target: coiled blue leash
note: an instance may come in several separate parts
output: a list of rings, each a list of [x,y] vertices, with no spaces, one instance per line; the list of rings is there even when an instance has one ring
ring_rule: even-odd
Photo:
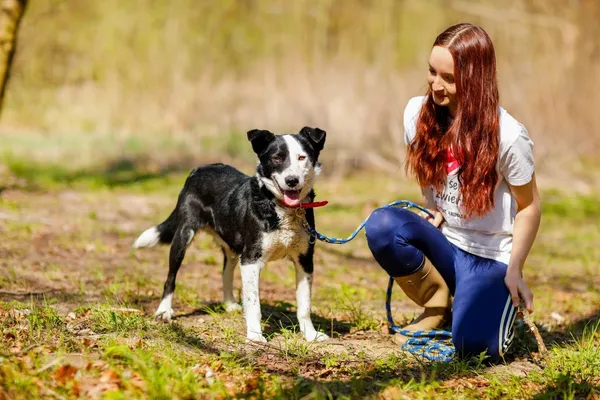
[[[443,330],[413,331],[402,329],[396,325],[392,317],[391,306],[391,297],[394,284],[394,278],[390,277],[386,294],[386,310],[389,329],[394,333],[403,335],[409,338],[400,348],[411,353],[433,361],[449,362],[453,357],[455,349],[452,343],[452,336],[451,332]],[[354,239],[365,226],[372,213],[366,218],[362,222],[351,235],[344,239],[326,236],[318,232],[313,228],[309,226],[304,217],[304,209],[298,208],[301,210],[303,223],[305,230],[313,237],[324,242],[334,244],[344,244],[349,242]],[[415,208],[434,218],[434,215],[428,210],[417,204],[407,200],[397,200],[379,208],[397,207],[408,208]]]
[[[394,284],[394,279],[390,277],[386,294],[386,311],[389,329],[394,333],[403,335],[409,338],[400,348],[413,354],[418,355],[433,361],[450,362],[454,356],[455,350],[452,340],[452,333],[449,331],[434,329],[436,330],[429,330],[413,331],[402,329],[396,325],[392,317],[391,306],[391,297]]]

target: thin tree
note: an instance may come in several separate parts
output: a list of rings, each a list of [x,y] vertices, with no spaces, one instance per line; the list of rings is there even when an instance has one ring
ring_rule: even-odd
[[[16,45],[18,27],[24,13],[26,5],[28,0],[0,0],[0,110],[1,112],[6,86],[8,81],[10,69],[15,51]]]

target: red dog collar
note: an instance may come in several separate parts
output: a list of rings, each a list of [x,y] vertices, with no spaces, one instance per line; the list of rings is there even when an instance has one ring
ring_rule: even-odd
[[[307,209],[308,208],[314,208],[324,206],[328,204],[328,201],[324,200],[326,201],[313,202],[307,203],[303,203],[301,204],[301,208]]]
[[[307,203],[301,203],[299,206],[295,207],[291,207],[287,205],[280,201],[279,203],[283,206],[289,208],[300,208],[304,209],[313,208],[324,206],[328,204],[328,201],[324,200],[326,201],[311,202]]]

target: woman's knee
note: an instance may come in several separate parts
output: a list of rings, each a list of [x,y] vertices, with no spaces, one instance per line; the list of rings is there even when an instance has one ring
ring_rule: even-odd
[[[423,262],[423,254],[419,250],[403,239],[402,231],[411,217],[404,214],[411,211],[399,209],[384,208],[375,210],[365,225],[366,231],[367,243],[375,259],[391,276],[396,277],[408,275],[415,272]]]
[[[400,228],[406,219],[405,213],[409,213],[410,211],[400,209],[386,208],[381,208],[374,211],[366,222],[365,227],[366,236],[370,247],[379,247],[382,245],[387,245]]]

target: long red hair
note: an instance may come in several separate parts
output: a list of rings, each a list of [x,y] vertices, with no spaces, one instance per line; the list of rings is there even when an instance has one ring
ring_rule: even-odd
[[[452,26],[438,36],[433,45],[447,48],[451,54],[454,62],[454,77],[456,86],[457,106],[455,118],[450,123],[448,109],[434,103],[430,87],[427,92],[427,98],[421,109],[416,128],[416,135],[408,150],[406,167],[407,171],[415,175],[421,187],[432,185],[439,191],[443,190],[447,177],[446,164],[447,150],[451,150],[460,165],[458,172],[462,210],[465,217],[482,216],[494,206],[494,193],[498,178],[496,167],[499,150],[499,97],[497,84],[495,51],[491,40],[483,29],[474,25],[464,23]]]

